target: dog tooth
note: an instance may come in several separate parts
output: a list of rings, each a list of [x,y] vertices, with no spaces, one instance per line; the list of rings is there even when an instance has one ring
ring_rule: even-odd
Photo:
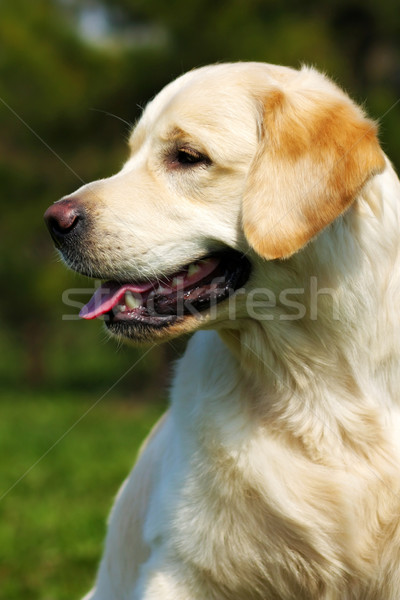
[[[198,265],[199,264],[193,263],[189,265],[187,273],[188,277],[190,277],[194,275],[200,270],[200,266]]]
[[[118,312],[125,312],[127,307],[124,305],[120,304],[116,306],[117,313]]]
[[[181,287],[183,284],[183,278],[181,277],[174,277],[172,280],[172,286],[175,287]]]
[[[164,287],[160,284],[156,290],[155,291],[156,294],[165,294],[169,292],[170,291],[168,287]]]
[[[125,296],[124,300],[127,307],[131,309],[135,309],[140,307],[142,305],[141,304],[140,300],[133,296],[133,295],[129,290],[125,292]]]

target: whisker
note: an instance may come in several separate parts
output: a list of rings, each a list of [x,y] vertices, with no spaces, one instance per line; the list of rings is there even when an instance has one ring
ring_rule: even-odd
[[[133,128],[133,123],[130,122],[115,114],[101,109],[92,108],[89,110],[96,112],[102,113],[108,116],[114,117],[116,119],[126,124],[129,128]]]

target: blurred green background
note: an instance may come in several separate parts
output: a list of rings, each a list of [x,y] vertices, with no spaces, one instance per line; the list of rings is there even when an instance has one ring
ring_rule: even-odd
[[[81,0],[0,0],[0,284],[0,379],[1,383],[0,456],[0,600],[34,599],[49,600],[78,598],[90,585],[101,550],[106,518],[113,495],[132,464],[138,445],[164,407],[171,362],[182,350],[184,342],[179,341],[150,350],[120,347],[108,340],[99,322],[81,322],[76,317],[78,309],[65,303],[66,290],[83,289],[73,300],[87,300],[93,283],[66,270],[55,254],[41,217],[48,205],[86,182],[115,173],[124,161],[128,132],[148,100],[167,82],[190,68],[217,61],[258,60],[297,67],[306,62],[328,73],[380,122],[381,141],[396,167],[400,164],[400,85],[400,10],[394,0],[314,0],[265,1],[261,0]]]

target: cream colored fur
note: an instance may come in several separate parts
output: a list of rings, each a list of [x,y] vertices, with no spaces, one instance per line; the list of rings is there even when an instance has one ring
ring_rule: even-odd
[[[400,183],[377,143],[374,124],[332,83],[312,69],[294,70],[262,64],[215,65],[192,71],[169,85],[148,105],[131,138],[131,156],[119,174],[81,188],[77,193],[91,217],[92,233],[87,245],[90,268],[114,277],[142,278],[168,273],[206,253],[215,240],[246,253],[252,264],[251,278],[234,300],[220,304],[215,315],[204,314],[201,322],[190,317],[169,332],[171,336],[203,327],[193,336],[176,368],[169,410],[145,444],[136,465],[120,491],[112,511],[104,553],[95,586],[86,600],[399,600],[400,596],[400,255]],[[210,166],[179,171],[168,163],[168,152],[176,140],[205,153],[211,160]],[[264,289],[274,292],[276,303],[266,303]]]

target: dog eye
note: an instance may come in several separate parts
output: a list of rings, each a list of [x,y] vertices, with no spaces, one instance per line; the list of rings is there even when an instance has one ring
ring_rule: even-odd
[[[175,162],[179,165],[184,167],[188,167],[193,165],[202,164],[208,165],[210,162],[209,158],[203,154],[191,148],[184,147],[178,149],[176,153]]]

